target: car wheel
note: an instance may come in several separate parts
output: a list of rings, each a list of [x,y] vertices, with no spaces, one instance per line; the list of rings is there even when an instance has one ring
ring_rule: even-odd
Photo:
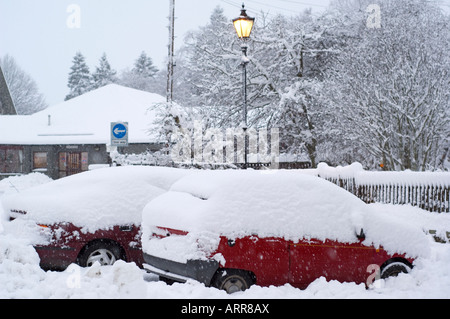
[[[250,273],[246,271],[233,269],[222,269],[217,272],[212,281],[211,286],[215,287],[219,289],[224,290],[229,294],[240,291],[243,291],[249,288],[254,282]]]
[[[95,262],[99,262],[102,266],[115,264],[116,260],[121,259],[121,254],[120,247],[112,243],[99,241],[91,244],[83,251],[79,259],[80,266],[84,267],[88,267],[92,266]]]
[[[411,271],[411,267],[400,261],[396,261],[388,264],[382,269],[381,274],[381,279],[385,279],[389,277],[395,277],[399,275],[397,274],[404,273],[408,273]]]

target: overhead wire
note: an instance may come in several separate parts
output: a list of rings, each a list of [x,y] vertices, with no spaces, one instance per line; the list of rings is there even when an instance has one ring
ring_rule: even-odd
[[[305,8],[305,6],[313,6],[322,8],[326,8],[325,5],[303,2],[304,1],[281,0],[266,2],[254,0],[244,0],[247,11],[254,15],[261,16],[263,11],[265,15],[271,16],[279,14],[294,13],[299,12]],[[242,4],[242,1],[226,0],[219,0],[222,2],[237,8],[241,8]],[[298,10],[293,10],[292,4],[300,6]],[[288,5],[286,6],[283,5],[283,2]],[[269,9],[267,13],[265,9]]]
[[[302,5],[313,6],[326,8],[328,6],[324,5],[315,3],[309,3],[300,1],[290,0],[278,0],[280,1],[288,3],[298,4]]]

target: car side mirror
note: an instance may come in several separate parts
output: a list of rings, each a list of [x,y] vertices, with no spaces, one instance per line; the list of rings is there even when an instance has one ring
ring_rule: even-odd
[[[359,233],[356,233],[356,237],[360,240],[364,240],[365,238],[365,234],[363,229],[361,228]]]
[[[438,235],[436,230],[428,230],[428,232],[425,232],[433,236],[433,238],[436,242],[441,243],[449,243],[450,241],[450,232],[447,231],[445,234],[441,233],[442,234]]]

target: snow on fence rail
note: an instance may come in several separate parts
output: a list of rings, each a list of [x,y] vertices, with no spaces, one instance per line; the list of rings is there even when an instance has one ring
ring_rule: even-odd
[[[320,163],[316,171],[317,175],[334,183],[349,191],[360,198],[367,203],[379,202],[383,203],[402,204],[410,204],[432,212],[450,212],[450,173],[446,172],[414,172],[410,171],[392,172],[364,171],[360,163],[355,163],[349,166],[333,168],[324,163]]]

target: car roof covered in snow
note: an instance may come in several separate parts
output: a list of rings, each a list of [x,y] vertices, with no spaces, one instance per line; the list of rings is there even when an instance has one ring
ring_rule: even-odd
[[[189,173],[189,170],[180,170],[171,168],[142,166],[119,167],[103,168],[74,175],[29,188],[16,194],[6,195],[2,198],[3,207],[6,213],[12,210],[27,212],[22,218],[30,219],[43,224],[54,224],[62,222],[70,222],[89,231],[108,228],[117,225],[131,224],[140,225],[143,207],[152,199],[167,191],[176,180]]]
[[[157,198],[146,206],[144,216],[148,216],[148,220],[156,225],[189,231],[203,229],[233,236],[256,234],[263,236],[276,236],[294,238],[301,234],[322,238],[352,240],[359,222],[359,214],[366,209],[366,205],[357,198],[323,179],[298,173],[282,171],[269,173],[257,171],[207,171],[182,178],[172,186],[171,191]],[[333,218],[332,228],[327,227]]]
[[[144,208],[143,219],[144,235],[146,239],[156,226],[182,230],[190,232],[211,232],[233,238],[255,235],[262,237],[280,237],[295,241],[305,238],[312,238],[322,240],[330,239],[348,243],[358,241],[356,234],[363,229],[366,236],[366,243],[381,246],[393,253],[400,252],[415,256],[426,253],[428,240],[424,231],[439,224],[442,220],[436,222],[433,226],[429,224],[431,213],[410,206],[398,207],[402,212],[401,218],[395,215],[399,210],[391,205],[367,205],[353,195],[339,187],[323,179],[296,171],[248,171],[206,171],[183,177],[172,185],[171,190],[154,199]],[[450,226],[448,217],[446,226]]]

